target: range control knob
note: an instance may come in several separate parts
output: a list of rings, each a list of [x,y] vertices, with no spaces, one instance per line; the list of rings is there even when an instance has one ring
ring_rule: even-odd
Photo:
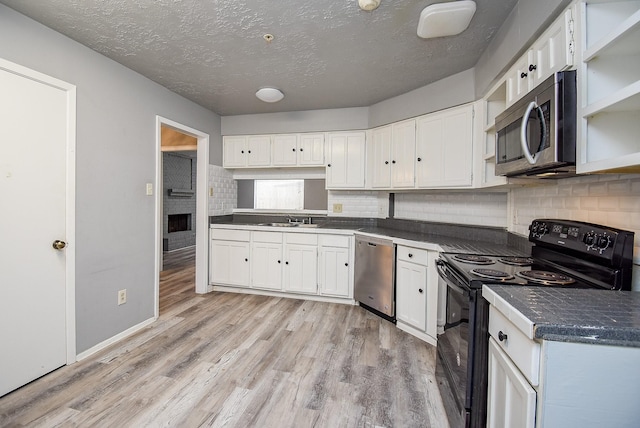
[[[603,250],[607,248],[610,244],[610,240],[609,236],[605,235],[601,236],[599,236],[597,240],[597,245],[600,250]]]
[[[587,233],[586,233],[583,238],[583,242],[589,247],[593,246],[595,242],[596,238],[596,236],[594,232],[592,231]]]
[[[533,236],[539,238],[546,234],[548,231],[548,227],[546,223],[540,223],[536,222],[532,224],[531,231]]]

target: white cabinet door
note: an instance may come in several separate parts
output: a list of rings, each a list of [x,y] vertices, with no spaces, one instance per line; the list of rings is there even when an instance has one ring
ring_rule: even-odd
[[[247,166],[251,167],[262,166],[270,166],[271,162],[271,136],[267,135],[253,135],[247,137]]]
[[[282,290],[282,244],[261,242],[253,242],[251,247],[252,251],[251,256],[251,283],[253,288],[257,288],[273,290]]]
[[[283,269],[284,281],[284,289],[288,291],[304,293],[316,294],[318,289],[317,284],[318,249],[317,246],[290,244],[286,244],[284,254],[284,265]]]
[[[392,135],[391,176],[391,185],[395,188],[410,188],[414,187],[415,171],[416,121],[414,119],[392,124]]]
[[[298,138],[297,134],[283,134],[281,135],[275,135],[273,138],[272,148],[273,152],[273,166],[296,166],[298,157]]]
[[[369,175],[370,178],[368,187],[375,188],[387,188],[391,187],[391,156],[392,130],[390,125],[371,130],[371,140],[367,146],[367,152]]]
[[[349,248],[342,248],[326,246],[319,247],[319,286],[321,294],[342,297],[350,297],[350,280],[351,270],[349,260]]]
[[[532,87],[532,74],[529,70],[529,67],[532,63],[533,54],[531,50],[529,50],[515,63],[507,74],[506,83],[506,106],[508,107],[524,96]]]
[[[527,70],[530,74],[532,81],[532,88],[537,86],[540,83],[555,73],[573,65],[573,56],[572,49],[569,45],[572,39],[571,34],[572,9],[568,8],[560,18],[553,23],[533,45],[532,50],[531,62]]]
[[[250,270],[249,259],[249,243],[236,241],[210,240],[210,282],[220,284],[242,286],[249,287],[249,274]]]
[[[417,119],[416,160],[416,186],[422,188],[455,187],[471,186],[473,173],[473,105],[466,105],[423,116]]]
[[[321,133],[316,134],[301,134],[299,138],[298,159],[298,165],[303,166],[324,166],[325,140],[325,135]]]
[[[495,339],[489,338],[488,367],[488,387],[487,428],[509,428],[513,427],[534,428],[535,424],[536,402],[536,392],[505,353],[496,344]]]
[[[326,172],[326,187],[330,189],[333,188],[363,188],[365,179],[365,132],[344,132],[342,133],[330,133],[328,137],[328,156]]]
[[[242,167],[246,166],[247,158],[246,148],[247,140],[246,136],[225,136],[223,139],[223,167],[228,168]]]
[[[396,313],[397,319],[422,331],[426,331],[426,321],[427,269],[425,266],[400,260],[398,260],[396,266]]]

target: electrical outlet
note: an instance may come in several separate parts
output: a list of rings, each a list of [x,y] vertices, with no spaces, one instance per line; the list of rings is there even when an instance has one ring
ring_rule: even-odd
[[[209,189],[209,196],[212,197],[214,196],[214,189],[215,188],[211,187]]]
[[[127,300],[126,289],[123,289],[118,291],[118,305],[120,305],[125,304]]]
[[[342,211],[343,205],[340,203],[334,203],[333,206],[333,212],[336,213],[342,213]]]
[[[151,183],[146,183],[146,195],[153,195],[153,184]]]

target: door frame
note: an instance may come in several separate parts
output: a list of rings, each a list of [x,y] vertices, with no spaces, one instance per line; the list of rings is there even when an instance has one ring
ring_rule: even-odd
[[[208,184],[209,144],[209,134],[197,130],[164,117],[156,115],[156,175],[155,180],[156,184],[155,201],[156,220],[155,259],[155,318],[159,317],[159,280],[163,256],[162,252],[163,226],[163,193],[162,186],[163,182],[161,140],[161,126],[164,125],[186,134],[197,138],[196,191],[196,276],[195,292],[200,293],[208,293],[208,228],[209,224],[208,215],[208,200],[207,196]]]
[[[8,72],[66,92],[67,109],[66,116],[67,139],[66,143],[65,212],[65,240],[67,244],[65,248],[65,311],[66,333],[66,365],[77,362],[76,347],[75,270],[76,260],[76,220],[75,216],[76,196],[76,86],[12,62],[0,58],[0,69]]]

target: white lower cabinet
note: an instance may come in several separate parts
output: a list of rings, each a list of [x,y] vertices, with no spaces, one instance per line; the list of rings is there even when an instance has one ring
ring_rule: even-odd
[[[282,276],[283,234],[278,232],[252,232],[251,257],[251,287],[271,290],[282,290]]]
[[[353,238],[346,236],[321,235],[319,238],[319,262],[318,279],[319,293],[323,295],[342,297],[352,297],[353,283],[353,264],[351,251]]]
[[[396,259],[396,317],[400,328],[434,344],[437,331],[437,314],[438,284],[437,273],[435,269],[435,262],[438,252],[398,245]]]
[[[248,287],[250,278],[250,232],[244,231],[214,230],[211,235],[210,248],[210,282],[216,284],[227,284],[235,286]]]
[[[318,290],[317,272],[318,264],[318,258],[317,235],[305,234],[294,234],[290,233],[285,235],[284,259],[283,274],[283,289],[286,291],[299,293],[316,294]]]
[[[489,338],[488,365],[488,411],[487,428],[511,427],[530,428],[535,428],[536,400],[536,392],[527,381],[505,352],[498,347],[494,338]]]

